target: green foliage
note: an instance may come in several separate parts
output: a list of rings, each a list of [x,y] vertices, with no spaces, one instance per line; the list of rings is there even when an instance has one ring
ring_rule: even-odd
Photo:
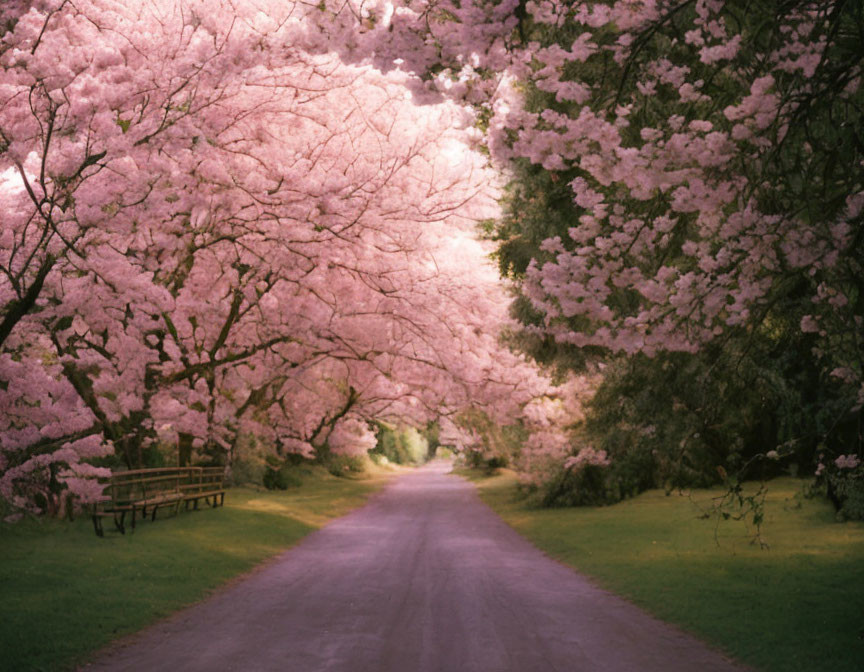
[[[166,458],[164,447],[157,444],[153,444],[142,449],[141,454],[141,468],[156,468],[170,466]]]
[[[836,506],[838,520],[864,520],[864,468],[860,467],[854,470],[841,470],[831,469],[824,478],[824,491]]]
[[[475,433],[480,437],[481,444],[474,449],[467,451],[460,456],[465,465],[474,468],[482,468],[491,472],[514,463],[520,455],[522,444],[528,439],[528,432],[522,424],[518,423],[507,425],[501,425],[482,411],[477,409],[462,412],[456,420],[457,424]]]
[[[619,500],[618,493],[610,489],[607,468],[594,465],[588,465],[578,470],[559,468],[552,477],[540,487],[540,504],[544,507],[579,506],[589,506],[609,504]]]
[[[438,451],[440,446],[439,433],[440,435],[440,427],[437,421],[430,421],[424,430],[423,435],[427,442],[427,458],[430,459],[438,455]]]
[[[263,473],[262,484],[269,490],[286,490],[299,487],[307,476],[313,473],[311,463],[301,455],[292,453],[281,457],[274,455],[268,455],[266,459],[266,468]],[[330,471],[335,475],[340,475]]]
[[[377,436],[377,446],[371,453],[384,455],[391,463],[407,465],[412,464],[420,464],[426,461],[430,453],[430,447],[429,440],[414,427],[395,427],[379,422]],[[435,440],[437,441],[437,431],[434,431]]]
[[[265,488],[269,490],[287,490],[291,488],[299,487],[302,483],[302,475],[291,465],[284,464],[280,466],[273,465],[264,471],[262,482]]]
[[[251,436],[246,435],[240,437],[233,447],[231,454],[231,462],[230,477],[233,485],[243,485],[247,484],[258,485],[264,484],[265,477],[269,466],[267,460],[268,450],[264,443]]]
[[[850,520],[864,520],[864,479],[859,475],[857,478],[847,477],[838,489],[842,489],[844,499],[841,507],[838,513],[844,518]]]
[[[482,470],[489,474],[496,472],[497,470],[506,465],[506,460],[500,456],[476,450],[469,450],[461,454],[459,463],[470,469]]]
[[[488,475],[496,474],[502,469],[508,466],[506,458],[502,456],[478,451],[469,451],[462,455],[461,462],[468,468],[481,470]]]
[[[798,315],[776,313],[745,340],[732,340],[697,354],[671,353],[649,358],[641,355],[613,360],[591,405],[586,427],[592,445],[607,452],[612,462],[608,474],[623,498],[651,487],[677,488],[702,487],[722,481],[718,467],[739,479],[771,477],[791,466],[802,474],[813,473],[818,442],[827,438],[838,452],[853,451],[856,438],[850,430],[856,415],[845,412],[839,383],[824,374],[808,354],[812,339],[797,328]],[[785,457],[779,463],[754,458],[776,449]]]
[[[366,470],[367,465],[369,461],[366,456],[352,455],[344,455],[330,454],[325,461],[325,465],[329,473],[338,477],[348,477],[359,474],[363,474]]]
[[[768,548],[769,546],[762,533],[762,526],[765,519],[765,504],[767,493],[767,487],[765,482],[761,482],[758,486],[742,483],[737,477],[729,475],[721,466],[718,471],[723,480],[724,491],[713,498],[710,506],[702,507],[703,513],[700,518],[713,519],[718,522],[731,520],[738,521],[748,521],[752,527],[752,543],[758,543],[761,548]]]
[[[699,515],[725,493],[724,487],[691,492],[689,497],[653,490],[613,506],[541,510],[516,494],[516,478],[511,472],[484,479],[474,474],[484,500],[512,526],[550,556],[588,574],[603,587],[622,595],[658,616],[692,632],[745,663],[765,672],[858,672],[864,659],[864,562],[864,522],[836,523],[832,505],[823,497],[801,497],[806,481],[786,477],[769,481],[764,506],[763,534],[771,549],[765,550],[752,543],[754,534],[751,517],[704,520]],[[758,490],[748,485],[744,490],[745,496]]]
[[[589,406],[582,441],[607,453],[612,463],[600,473],[576,475],[557,467],[536,489],[539,500],[548,506],[612,503],[652,488],[677,489],[708,486],[724,482],[723,473],[736,480],[772,477],[791,470],[806,475],[814,472],[818,447],[836,453],[855,453],[859,412],[846,410],[842,382],[826,374],[810,354],[814,336],[800,332],[800,315],[791,299],[777,304],[766,316],[759,328],[709,347],[698,353],[662,353],[650,358],[644,355],[609,357],[603,369],[603,380]],[[763,459],[768,451],[778,451],[783,459],[775,461]]]
[[[435,457],[445,460],[449,460],[454,457],[454,453],[449,447],[439,446],[435,453]]]

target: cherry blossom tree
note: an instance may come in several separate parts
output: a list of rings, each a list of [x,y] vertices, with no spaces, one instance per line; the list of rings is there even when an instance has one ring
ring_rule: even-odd
[[[825,154],[840,138],[820,121],[833,112],[848,128],[854,125],[861,62],[850,44],[861,16],[845,3],[807,2],[765,6],[761,12],[744,17],[738,3],[721,1],[574,3],[551,0],[521,4],[478,1],[461,3],[382,3],[356,10],[371,60],[417,73],[428,90],[477,101],[494,115],[488,121],[488,145],[496,160],[526,162],[541,167],[571,187],[576,219],[565,236],[548,237],[526,274],[526,293],[547,317],[546,329],[560,340],[624,351],[691,350],[762,314],[785,273],[829,274],[847,254],[863,203],[856,149],[832,157],[850,171],[826,164]],[[788,211],[768,198],[779,187],[798,203],[812,195],[818,185],[831,212]],[[850,305],[841,288],[816,287],[813,299],[837,307]],[[802,184],[789,162],[815,173]],[[805,316],[803,330],[817,330],[817,317]]]
[[[496,182],[481,155],[470,151],[472,117],[456,103],[417,107],[406,90],[406,76],[346,64],[323,48],[327,40],[295,3],[161,0],[143,5],[90,0],[45,2],[7,9],[8,29],[0,47],[0,136],[3,142],[0,194],[7,216],[0,245],[2,312],[0,370],[0,491],[14,506],[52,511],[69,505],[66,496],[93,497],[92,460],[115,452],[127,467],[142,465],[158,444],[178,444],[181,463],[199,456],[225,462],[242,434],[254,433],[285,451],[315,455],[368,450],[370,420],[384,418],[419,424],[476,404],[503,418],[545,384],[533,367],[498,344],[498,329],[506,320],[507,300],[486,257],[491,250],[471,236],[476,222],[495,213]]]
[[[822,1],[750,3],[714,0],[501,3],[476,0],[469,2],[390,2],[334,5],[327,10],[346,31],[353,11],[356,39],[344,41],[347,56],[414,73],[417,95],[457,98],[473,103],[491,155],[512,176],[505,218],[498,228],[501,268],[522,285],[516,310],[529,327],[521,339],[540,357],[579,367],[593,356],[655,363],[659,380],[665,367],[698,362],[708,389],[766,389],[781,408],[764,428],[737,426],[746,434],[761,434],[778,449],[808,463],[822,449],[825,461],[861,451],[862,337],[861,278],[862,148],[856,130],[861,124],[861,9],[857,3]],[[699,421],[680,439],[694,442],[725,413],[694,409]],[[755,384],[739,380],[742,360],[757,374]],[[764,403],[756,397],[744,416],[757,417]],[[803,404],[813,423],[796,420]],[[797,363],[787,363],[783,347],[795,354]]]
[[[522,413],[523,422],[529,434],[521,449],[516,465],[522,477],[522,482],[533,488],[542,487],[565,472],[580,469],[583,464],[608,465],[604,451],[595,451],[585,440],[584,434],[581,430],[584,423],[586,406],[592,396],[597,376],[570,376],[564,384],[548,389],[544,395],[536,397],[524,405]]]
[[[567,396],[498,341],[501,327],[538,360],[577,370],[596,359],[614,359],[608,371],[654,369],[653,380],[688,356],[723,399],[740,358],[767,357],[757,389],[776,388],[774,396],[798,400],[818,378],[817,425],[773,431],[779,452],[803,441],[846,469],[861,447],[853,427],[861,411],[861,148],[853,130],[860,125],[860,8],[841,2],[765,3],[757,11],[730,0],[582,2],[293,2],[37,0],[3,5],[0,50],[0,195],[5,217],[0,243],[0,462],[2,492],[9,501],[58,510],[65,494],[89,497],[94,461],[115,451],[127,466],[142,464],[158,443],[178,443],[180,462],[203,457],[228,462],[241,435],[256,434],[284,451],[316,455],[368,447],[372,419],[419,424],[444,416],[444,436],[463,446],[487,444],[497,422],[515,419],[528,438],[519,459],[552,454],[557,468],[603,465],[602,447],[586,453],[568,432],[590,392]],[[508,300],[486,258],[492,249],[473,235],[477,222],[497,218],[488,235],[497,241],[499,266],[521,291],[511,310],[527,325],[520,333],[508,324]],[[702,406],[679,428],[684,446],[723,416]],[[480,146],[510,181],[505,190],[473,146]],[[634,417],[627,419],[639,436],[671,437]],[[785,343],[807,362],[783,365],[775,352]],[[494,199],[504,196],[505,216],[499,219]]]

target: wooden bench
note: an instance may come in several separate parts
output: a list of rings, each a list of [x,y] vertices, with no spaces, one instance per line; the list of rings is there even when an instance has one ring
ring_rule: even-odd
[[[197,510],[199,500],[203,499],[212,506],[224,505],[224,469],[220,467],[165,467],[117,472],[103,480],[104,488],[103,495],[92,507],[92,517],[95,531],[98,536],[104,536],[102,520],[107,517],[112,517],[116,528],[125,534],[127,514],[134,530],[137,518],[150,517],[154,522],[159,508],[173,508],[176,515],[182,502],[188,508],[191,502]]]

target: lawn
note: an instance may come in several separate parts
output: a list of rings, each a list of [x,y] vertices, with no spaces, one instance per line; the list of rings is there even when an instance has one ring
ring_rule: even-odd
[[[107,523],[105,538],[95,537],[90,519],[82,518],[71,523],[53,520],[26,520],[16,524],[0,524],[0,671],[69,670],[112,639],[135,631],[180,608],[203,598],[213,589],[299,541],[303,536],[363,503],[369,495],[383,485],[390,475],[380,470],[363,480],[335,478],[322,469],[309,472],[301,486],[287,491],[258,491],[241,487],[229,490],[222,508],[161,515],[155,523],[140,523],[133,534],[120,535]]]
[[[651,491],[617,505],[599,508],[537,509],[517,496],[515,475],[505,472],[490,478],[472,475],[484,500],[515,529],[548,554],[593,578],[599,585],[625,597],[663,619],[679,625],[756,669],[780,672],[806,671],[859,672],[864,669],[864,522],[837,522],[828,501],[803,498],[804,481],[787,478],[770,481],[762,533],[770,547],[766,550],[751,542],[754,532],[742,522],[699,519],[699,515],[720,491],[697,491],[685,495]]]

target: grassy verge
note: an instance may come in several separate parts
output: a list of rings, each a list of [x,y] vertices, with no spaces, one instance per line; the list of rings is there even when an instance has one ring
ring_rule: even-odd
[[[224,508],[186,512],[139,524],[134,534],[119,535],[106,520],[106,538],[96,538],[89,520],[83,518],[71,523],[49,520],[27,520],[14,525],[0,524],[0,670],[62,670],[71,668],[111,640],[135,631],[188,604],[198,601],[219,585],[290,546],[315,529],[358,506],[387,480],[390,473],[375,467],[369,478],[358,480],[335,478],[319,468],[307,475],[300,487],[286,491],[258,491],[239,487],[228,491]]]
[[[506,472],[490,478],[471,474],[484,500],[519,532],[551,556],[593,577],[599,585],[626,597],[661,618],[677,624],[758,669],[780,672],[807,671],[858,672],[864,668],[864,522],[835,523],[833,510],[827,502],[801,497],[803,483],[790,478],[770,482],[763,535],[771,547],[767,551],[751,544],[751,533],[742,522],[725,521],[715,529],[715,521],[698,519],[699,505],[704,506],[720,491],[697,491],[687,497],[652,491],[618,505],[600,508],[534,509],[516,496],[514,475]]]

